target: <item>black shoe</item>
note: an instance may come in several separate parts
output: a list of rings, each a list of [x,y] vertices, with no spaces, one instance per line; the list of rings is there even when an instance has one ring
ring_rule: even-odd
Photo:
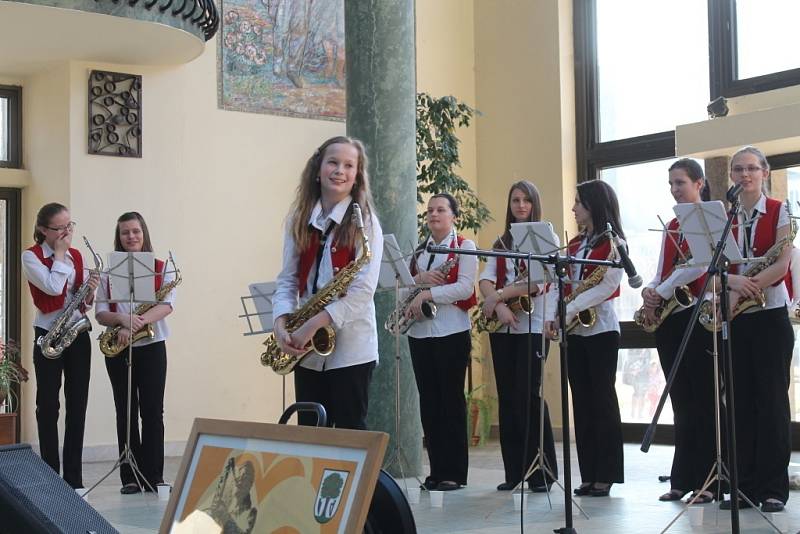
[[[503,482],[497,486],[497,490],[500,491],[510,491],[514,489],[520,483]]]
[[[664,494],[659,497],[659,501],[663,502],[678,501],[682,499],[688,492],[683,490],[677,489],[671,489],[670,491]]]
[[[436,490],[439,483],[438,481],[430,477],[427,477],[423,483],[421,484],[420,489],[431,491],[432,490]]]
[[[781,501],[768,499],[761,504],[761,511],[765,513],[772,513],[784,511],[785,505]]]
[[[461,488],[461,484],[454,481],[442,481],[437,485],[436,490],[441,491],[449,491],[456,490]]]
[[[609,496],[611,487],[613,486],[613,483],[608,483],[607,487],[601,488],[592,486],[589,491],[589,495],[595,497],[600,497]]]
[[[141,492],[141,488],[135,483],[130,483],[123,485],[120,489],[120,493],[124,495],[135,494]]]
[[[574,489],[573,493],[577,496],[586,496],[590,494],[592,487],[592,483],[582,483],[579,487]]]
[[[534,485],[532,481],[529,481],[528,484],[529,490],[533,493],[545,493],[549,492],[551,487],[553,483],[551,482],[546,484]]]
[[[732,500],[725,500],[720,503],[720,510],[730,510],[732,507]],[[750,503],[740,498],[738,507],[741,509],[751,508]]]

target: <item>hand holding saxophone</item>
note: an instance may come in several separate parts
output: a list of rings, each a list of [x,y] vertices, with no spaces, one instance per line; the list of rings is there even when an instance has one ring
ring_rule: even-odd
[[[286,316],[282,316],[275,320],[273,333],[274,332],[275,341],[282,352],[295,356],[300,356],[306,352],[303,348],[297,345],[294,340],[293,334],[286,329]]]
[[[418,274],[414,277],[417,284],[424,284],[432,286],[440,285],[444,285],[446,282],[446,274],[439,270],[434,270],[430,271],[424,271]]]
[[[733,298],[733,292],[737,293],[741,296],[747,298],[755,298],[760,294],[761,290],[757,276],[750,277],[741,275],[732,274],[728,276],[728,285],[731,291],[731,301],[736,304],[739,300]]]
[[[427,317],[423,309],[424,305],[432,300],[432,295],[430,290],[426,289],[419,292],[413,299],[406,309],[405,316],[408,319],[414,319],[419,320],[424,319]],[[442,274],[440,273],[427,272],[419,274],[421,279],[423,274]]]

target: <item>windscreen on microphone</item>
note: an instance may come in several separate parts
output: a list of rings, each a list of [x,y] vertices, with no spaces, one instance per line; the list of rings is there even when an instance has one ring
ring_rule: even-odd
[[[740,184],[735,184],[727,191],[726,195],[726,199],[731,203],[735,202],[738,196],[741,192],[743,186]]]

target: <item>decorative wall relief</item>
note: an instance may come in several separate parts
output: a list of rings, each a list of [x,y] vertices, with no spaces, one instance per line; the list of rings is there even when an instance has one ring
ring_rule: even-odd
[[[92,154],[140,158],[142,154],[142,123],[141,112],[142,78],[138,75],[92,70],[89,77],[88,94],[88,153]]]
[[[223,30],[218,36],[218,104],[222,109],[328,120],[344,121],[346,112],[345,96],[344,0],[224,0],[219,2]]]

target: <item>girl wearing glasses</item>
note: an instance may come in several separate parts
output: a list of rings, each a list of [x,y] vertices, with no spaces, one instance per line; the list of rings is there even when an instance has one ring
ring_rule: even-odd
[[[357,139],[341,136],[326,140],[307,161],[285,228],[282,270],[278,276],[276,292],[273,298],[274,334],[279,347],[285,353],[300,356],[306,352],[314,331],[329,325],[336,329],[335,349],[326,358],[312,352],[295,367],[294,376],[296,401],[318,402],[326,408],[329,426],[365,430],[368,405],[368,390],[373,370],[378,360],[378,344],[373,296],[377,286],[383,247],[383,234],[374,209],[369,181],[367,157],[363,144]],[[291,333],[286,328],[287,315],[296,310],[298,299],[303,304],[335,277],[338,272],[361,255],[360,232],[352,220],[353,202],[359,203],[371,251],[371,259],[357,274],[344,293]],[[314,415],[298,414],[301,424],[316,425]]]
[[[739,489],[766,513],[782,511],[789,495],[788,466],[790,455],[790,413],[788,391],[790,380],[789,375],[794,339],[786,308],[789,299],[784,279],[787,275],[792,245],[783,246],[774,263],[753,276],[744,274],[755,264],[749,263],[734,267],[729,279],[731,307],[742,298],[756,298],[763,291],[766,306],[755,306],[737,315],[731,323],[732,353],[738,476]],[[770,169],[765,154],[755,147],[747,146],[737,151],[731,159],[731,180],[741,186],[741,207],[733,234],[745,259],[763,256],[771,246],[790,235],[790,219],[785,205],[777,199],[767,197],[763,191],[764,182],[769,177]],[[750,507],[743,499],[739,507]],[[725,501],[722,506],[728,508],[731,501]]]
[[[36,395],[36,415],[41,457],[56,473],[60,473],[59,440],[58,434],[59,398],[63,378],[66,416],[63,449],[63,479],[74,488],[82,488],[82,453],[90,374],[91,345],[88,331],[84,331],[55,359],[46,358],[38,345],[34,342],[33,355],[37,386]],[[71,247],[74,226],[68,209],[63,204],[51,203],[42,207],[37,214],[34,236],[35,244],[22,253],[22,268],[27,280],[36,311],[34,322],[34,340],[45,335],[84,282],[88,283],[91,290],[71,319],[77,321],[94,301],[94,292],[100,279],[96,273],[88,274],[80,251]]]
[[[113,283],[127,283],[127,280],[111,281],[105,277],[99,288],[100,301],[96,307],[96,320],[102,325],[110,327],[120,326],[116,341],[127,348],[117,356],[104,358],[114,397],[118,446],[121,454],[126,443],[128,385],[127,344],[132,335],[151,324],[155,336],[134,341],[132,349],[132,374],[130,448],[146,482],[145,487],[148,491],[163,481],[164,447],[164,428],[163,419],[167,364],[165,341],[169,334],[165,319],[173,310],[175,295],[174,288],[165,295],[158,304],[141,314],[130,314],[130,303],[108,303]],[[126,212],[117,219],[114,240],[114,250],[124,252],[153,252],[148,226],[139,212]],[[164,261],[156,259],[152,269],[159,275],[152,278],[156,292],[165,284],[173,284],[177,274],[167,269]],[[129,465],[124,463],[119,470],[122,484],[120,492],[124,494],[140,493],[141,489]],[[141,417],[141,434],[139,422]]]
[[[512,312],[506,303],[528,293],[525,261],[498,257],[489,259],[480,278],[479,287],[484,297],[482,312],[486,317],[496,316],[503,326],[498,332],[489,334],[497,390],[501,449],[505,472],[505,481],[496,488],[501,491],[515,489],[534,459],[540,443],[539,429],[541,370],[541,360],[534,356],[542,351],[542,336],[544,301],[544,285],[534,285],[532,295],[533,313],[530,330],[534,358],[529,361],[528,352],[529,316],[523,311]],[[493,245],[494,249],[509,251],[515,248],[511,231],[511,223],[541,221],[541,204],[539,192],[533,183],[524,180],[512,184],[508,196],[505,232]],[[544,405],[544,463],[557,479],[557,468],[554,441],[547,404]],[[554,479],[539,469],[528,480],[529,488],[535,492],[546,491]],[[545,340],[543,359],[547,354],[550,340]],[[519,283],[514,283],[518,278],[522,278]]]
[[[566,321],[569,326],[578,313],[593,308],[597,317],[591,326],[577,325],[569,334],[569,359],[568,376],[572,394],[577,450],[582,482],[573,492],[579,496],[608,496],[612,483],[624,481],[621,419],[615,386],[620,330],[612,300],[620,295],[620,282],[624,272],[618,268],[608,268],[598,281],[596,271],[604,267],[577,264],[570,267],[569,280],[582,280],[580,285],[567,285],[567,294],[570,301],[566,309]],[[579,258],[599,260],[614,259],[613,245],[606,232],[607,223],[620,239],[624,239],[616,194],[608,184],[600,180],[591,180],[578,185],[573,211],[580,233],[568,243],[570,254]],[[557,337],[556,325],[551,321],[545,326],[552,337]]]
[[[674,417],[675,447],[670,479],[672,489],[659,497],[661,501],[678,501],[691,490],[700,490],[715,460],[715,431],[713,359],[709,355],[712,344],[711,334],[696,324],[670,391]],[[652,323],[655,319],[655,309],[674,296],[676,288],[688,286],[696,304],[705,280],[705,268],[675,268],[690,254],[688,243],[680,232],[678,218],[673,218],[667,225],[667,229],[662,238],[661,250],[656,275],[643,291],[645,323]],[[677,203],[697,203],[703,200],[705,181],[702,166],[691,158],[677,160],[669,169],[670,192]],[[655,332],[656,344],[663,373],[669,374],[693,310],[692,306],[685,308],[678,308],[665,318]],[[703,491],[700,495],[695,494],[690,497],[698,504],[712,502],[713,492]]]
[[[475,243],[457,234],[454,223],[459,214],[459,207],[455,197],[446,193],[438,193],[429,199],[426,217],[430,237],[421,244],[411,262],[410,269],[416,283],[430,286],[418,294],[408,306],[407,317],[416,319],[408,331],[408,340],[415,377],[420,397],[420,415],[426,441],[431,473],[422,484],[426,489],[445,491],[458,489],[467,483],[468,458],[467,413],[464,384],[471,351],[471,324],[468,310],[477,303],[474,287],[477,264],[477,256],[449,254],[429,254],[424,247],[430,244],[452,248],[475,249]],[[423,304],[432,302],[438,307],[434,319],[424,319]],[[449,261],[452,268],[442,268]]]

